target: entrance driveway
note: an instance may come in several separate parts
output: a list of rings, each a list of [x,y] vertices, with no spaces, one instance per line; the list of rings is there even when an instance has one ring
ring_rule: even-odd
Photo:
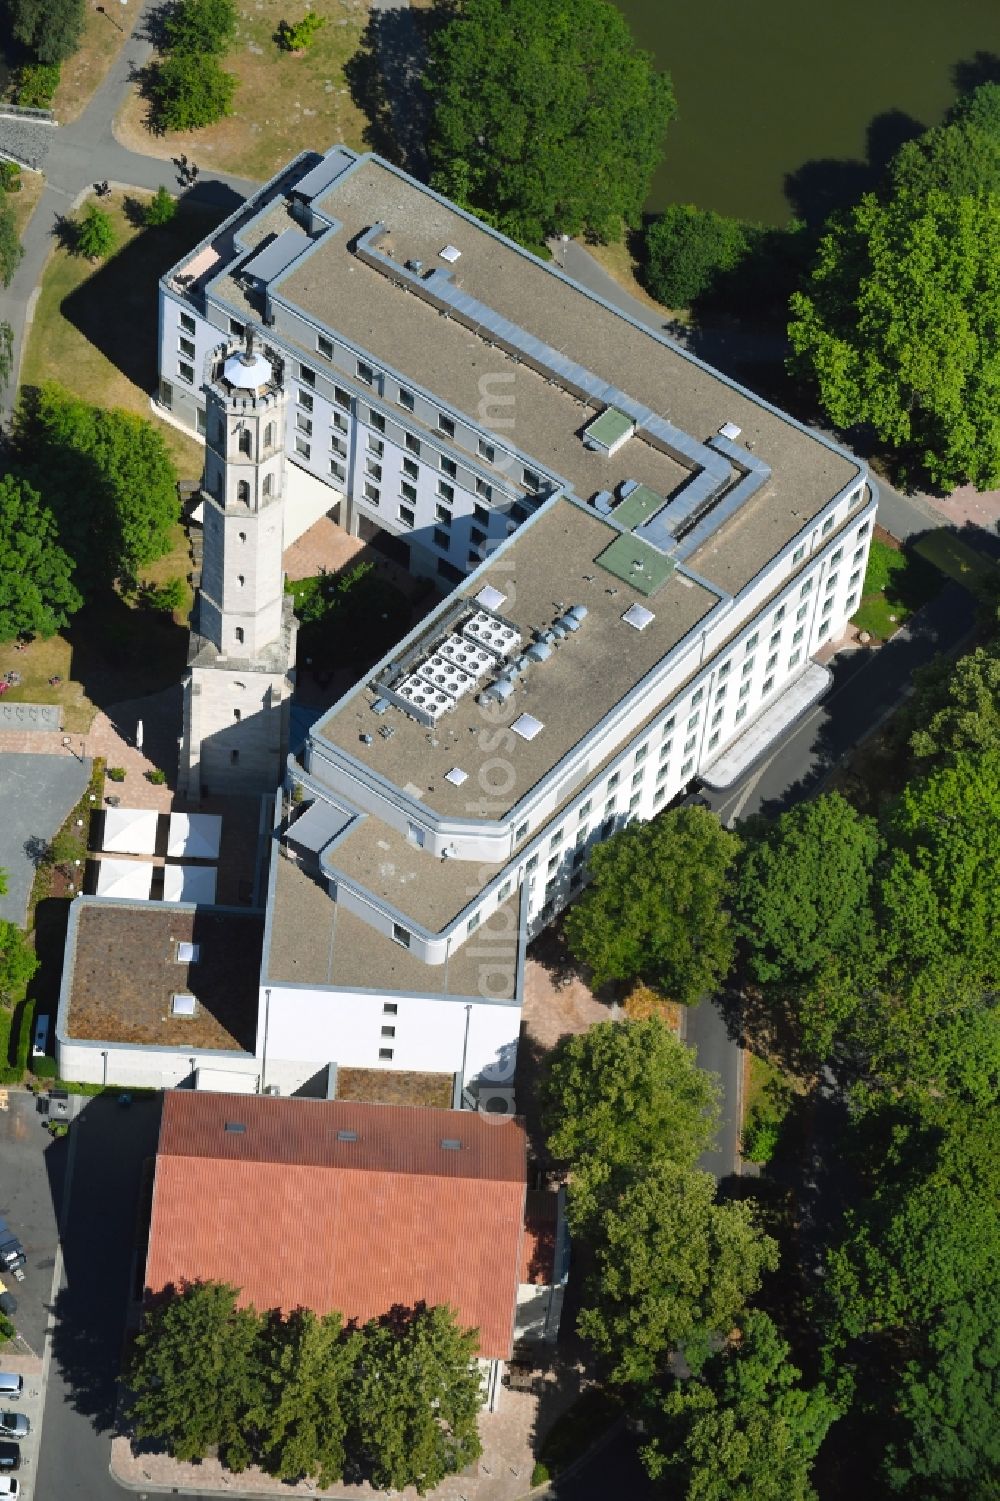
[[[24,927],[35,866],[30,854],[33,841],[48,843],[86,790],[92,763],[67,751],[60,754],[20,754],[4,751],[0,739],[0,802],[3,812],[0,822],[0,865],[8,874],[8,892],[0,900],[0,917]]]

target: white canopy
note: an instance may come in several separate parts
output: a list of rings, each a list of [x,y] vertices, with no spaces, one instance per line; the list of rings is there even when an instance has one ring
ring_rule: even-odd
[[[164,868],[163,899],[168,902],[180,902],[210,905],[215,902],[217,873],[215,867],[168,865]]]
[[[218,859],[220,846],[222,819],[220,815],[170,813],[167,852],[171,858]]]
[[[110,859],[101,859],[98,865],[96,894],[103,897],[136,900],[149,900],[154,867],[151,862]]]
[[[133,854],[153,854],[155,850],[157,830],[158,813],[154,809],[120,808],[110,807],[105,814],[104,839],[103,848],[108,851]]]

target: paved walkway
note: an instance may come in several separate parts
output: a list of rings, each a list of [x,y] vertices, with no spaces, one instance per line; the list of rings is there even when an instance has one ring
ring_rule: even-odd
[[[154,0],[147,0],[137,25],[78,121],[53,130],[45,167],[46,187],[22,238],[25,253],[9,288],[0,290],[0,320],[9,322],[14,332],[15,368],[19,373],[26,326],[30,321],[35,296],[59,219],[67,215],[97,181],[150,190],[163,186],[176,193],[179,179],[172,162],[129,151],[119,144],[113,134],[113,119],[133,77],[149,61],[153,49],[148,37],[148,17],[158,7]],[[192,197],[200,203],[237,206],[237,202],[256,189],[260,184],[203,169]],[[2,398],[0,421],[9,418],[17,382],[12,380]]]
[[[12,742],[24,731],[0,736],[0,791],[4,816],[0,820],[0,867],[7,872],[8,890],[0,899],[0,918],[24,926],[37,861],[32,852],[49,843],[86,790],[91,768],[91,761],[67,753],[58,734],[49,732],[52,743],[34,754],[24,756]]]

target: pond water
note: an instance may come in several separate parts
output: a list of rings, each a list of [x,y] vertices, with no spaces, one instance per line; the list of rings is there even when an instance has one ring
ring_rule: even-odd
[[[617,0],[637,41],[672,75],[679,113],[667,132],[666,158],[654,178],[648,206],[652,211],[671,201],[685,201],[771,223],[783,223],[793,211],[816,217],[834,203],[852,200],[901,141],[921,127],[938,123],[960,88],[990,78],[1000,81],[1000,4],[992,0],[806,0]]]

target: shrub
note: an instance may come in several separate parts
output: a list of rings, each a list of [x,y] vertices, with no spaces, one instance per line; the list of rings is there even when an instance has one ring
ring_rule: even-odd
[[[90,204],[77,224],[76,248],[79,253],[93,260],[105,257],[114,249],[117,239],[115,228],[110,216],[95,204]]]
[[[167,779],[164,771],[159,768],[152,768],[146,773],[147,779],[151,784],[158,785],[164,785]]]
[[[669,307],[687,307],[711,291],[722,273],[731,271],[750,255],[755,236],[759,233],[757,226],[690,205],[672,204],[649,227],[646,233],[646,285],[653,296]]]
[[[190,53],[185,51],[174,54],[152,68],[149,88],[153,99],[155,124],[159,130],[185,130],[207,126],[231,114],[237,79],[221,69],[215,56],[210,53]]]
[[[37,1079],[56,1079],[58,1075],[58,1066],[55,1057],[44,1055],[31,1059],[31,1071]]]
[[[18,163],[0,159],[0,190],[10,193],[20,191],[22,186],[21,168]]]
[[[9,1342],[16,1336],[16,1328],[8,1316],[0,1312],[0,1344],[4,1344]]]
[[[776,1074],[771,1074],[762,1092],[750,1109],[742,1135],[741,1145],[742,1155],[750,1161],[761,1164],[769,1162],[778,1146],[785,1120],[793,1102],[793,1092],[788,1082]]]
[[[185,603],[185,583],[180,577],[172,577],[159,586],[143,585],[142,592],[143,603],[149,608],[166,613],[171,613]]]
[[[531,1476],[530,1483],[532,1489],[546,1482],[551,1478],[549,1470],[546,1465],[539,1461],[534,1464]]]
[[[124,782],[126,775],[125,769],[120,767],[109,767],[106,772],[106,776],[112,781],[117,783]]]
[[[177,211],[177,202],[165,187],[160,186],[144,211],[144,222],[149,227],[157,227],[169,223],[174,217]]]
[[[36,62],[23,65],[16,74],[14,86],[16,102],[19,106],[26,108],[46,108],[50,106],[60,80],[61,66],[58,62],[52,63],[42,63]]]
[[[275,39],[280,49],[288,51],[300,51],[308,48],[315,38],[317,32],[325,23],[325,18],[312,11],[308,11],[304,17],[294,25],[282,19],[275,35]]]
[[[179,0],[165,22],[164,28],[168,50],[176,54],[185,53],[195,55],[221,55],[227,51],[236,34],[236,13],[232,0]]]

